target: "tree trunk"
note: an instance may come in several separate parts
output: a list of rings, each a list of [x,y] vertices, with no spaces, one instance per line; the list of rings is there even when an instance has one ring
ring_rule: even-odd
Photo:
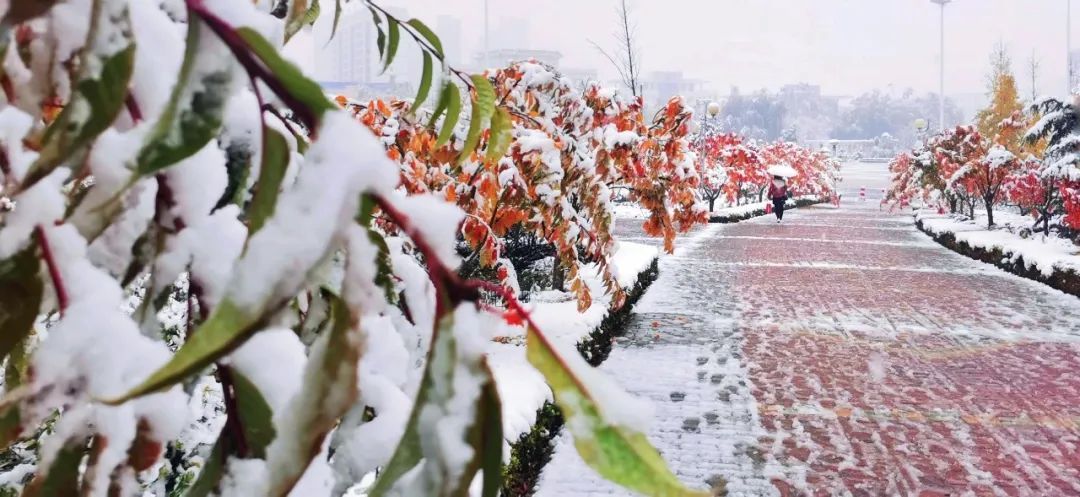
[[[994,225],[993,209],[993,205],[992,198],[985,198],[984,201],[987,214],[988,224],[988,228],[992,228]]]
[[[559,263],[559,257],[557,256],[553,259],[552,282],[552,286],[554,290],[561,291],[565,291],[564,287],[565,285],[565,276]]]
[[[711,214],[714,210],[714,206],[716,199],[715,197],[709,199],[709,211]]]

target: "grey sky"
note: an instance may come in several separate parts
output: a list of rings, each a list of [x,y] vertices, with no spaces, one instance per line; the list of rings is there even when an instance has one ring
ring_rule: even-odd
[[[937,89],[938,7],[927,0],[634,0],[646,70],[682,70],[689,77],[706,80],[719,91],[735,85],[747,91],[763,87],[775,88],[790,82],[820,83],[828,94],[850,94],[891,86],[928,91]],[[1065,90],[1065,0],[956,0],[946,8],[946,94],[980,93],[984,91],[989,52],[999,39],[1008,45],[1023,93],[1030,93],[1028,62],[1033,53],[1042,62],[1039,74],[1040,93],[1059,93]],[[608,63],[588,44],[590,39],[610,46],[615,0],[490,0],[494,28],[511,18],[527,20],[530,49],[556,49],[564,54],[563,68],[599,67],[603,76],[612,76]],[[482,44],[482,0],[384,0],[382,4],[398,6],[434,25],[440,15],[457,16],[462,21],[464,50],[471,53]]]

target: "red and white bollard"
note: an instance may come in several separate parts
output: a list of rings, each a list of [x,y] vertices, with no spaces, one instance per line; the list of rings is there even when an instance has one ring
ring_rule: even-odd
[[[860,190],[859,194],[859,198],[860,202],[865,202],[866,200],[866,187],[861,187]]]

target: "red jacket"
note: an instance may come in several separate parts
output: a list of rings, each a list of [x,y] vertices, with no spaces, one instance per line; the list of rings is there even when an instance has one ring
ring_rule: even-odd
[[[774,199],[787,198],[788,194],[788,189],[786,185],[781,187],[776,186],[775,182],[770,182],[769,187],[769,198]]]

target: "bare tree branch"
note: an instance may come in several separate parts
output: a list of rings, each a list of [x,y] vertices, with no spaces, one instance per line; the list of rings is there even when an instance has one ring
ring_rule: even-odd
[[[628,88],[634,97],[642,97],[643,90],[640,72],[640,53],[636,43],[636,27],[632,21],[632,12],[629,5],[628,0],[619,0],[616,12],[618,19],[617,30],[614,34],[618,51],[618,57],[613,55],[594,42],[589,41],[616,69],[624,86]]]
[[[619,16],[622,30],[621,39],[624,55],[623,66],[628,77],[626,82],[630,88],[632,94],[636,97],[641,96],[641,90],[639,64],[639,55],[635,40],[636,28],[632,25],[631,16],[631,11],[628,4],[628,0],[620,0],[619,11]]]
[[[621,63],[620,63],[609,53],[596,43],[590,40],[589,41],[599,53],[609,60],[609,61],[615,68],[618,73],[620,78],[625,83],[630,80],[628,76],[625,72]]]

